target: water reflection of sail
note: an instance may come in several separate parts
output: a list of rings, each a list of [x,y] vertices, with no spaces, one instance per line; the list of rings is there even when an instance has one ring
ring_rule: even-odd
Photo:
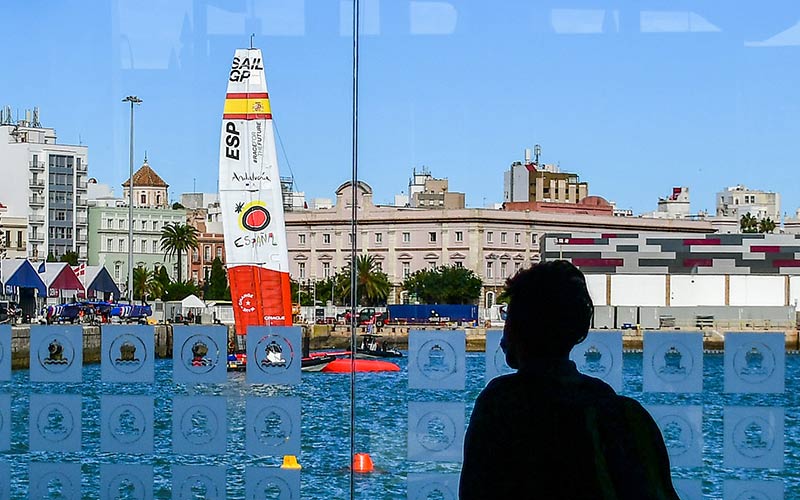
[[[223,225],[227,265],[237,334],[245,334],[248,326],[292,326],[288,255],[282,195],[273,130],[272,116],[261,49],[236,49],[229,72],[220,143],[219,179],[220,205]]]

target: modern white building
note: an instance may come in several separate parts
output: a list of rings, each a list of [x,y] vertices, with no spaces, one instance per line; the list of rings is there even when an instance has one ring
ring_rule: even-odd
[[[26,238],[28,223],[27,217],[12,217],[7,215],[8,209],[4,204],[0,203],[0,259],[11,259],[24,258],[27,256],[26,247]]]
[[[769,218],[778,224],[781,220],[780,203],[780,193],[749,189],[742,185],[735,185],[717,193],[716,202],[716,216],[731,217],[737,219],[748,213],[760,220],[761,219]]]
[[[669,196],[659,198],[656,211],[645,214],[642,216],[649,218],[676,219],[687,218],[691,216],[690,207],[689,187],[673,187],[672,192]]]
[[[87,256],[87,186],[88,146],[58,144],[55,129],[40,126],[37,108],[32,113],[26,111],[24,120],[13,121],[8,107],[0,113],[0,165],[3,175],[3,181],[0,185],[0,199],[7,207],[7,217],[27,217],[28,227],[26,247],[27,256],[34,259],[44,259],[50,254],[58,258],[69,251],[76,252],[80,261],[86,262]]]

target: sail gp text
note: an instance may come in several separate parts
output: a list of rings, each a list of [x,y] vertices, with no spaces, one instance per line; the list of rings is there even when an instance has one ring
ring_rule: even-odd
[[[234,56],[229,77],[229,81],[236,82],[240,82],[247,79],[251,76],[251,71],[258,70],[263,70],[263,66],[261,58],[252,58],[246,57],[242,59]]]
[[[247,235],[239,237],[234,240],[234,244],[237,248],[250,247],[258,248],[264,246],[278,246],[274,233],[260,233],[253,235]]]

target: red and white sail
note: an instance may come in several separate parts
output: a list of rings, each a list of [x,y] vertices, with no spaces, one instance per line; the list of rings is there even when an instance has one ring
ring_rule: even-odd
[[[237,334],[245,334],[248,326],[287,326],[292,325],[290,283],[283,203],[274,137],[271,109],[260,49],[236,49],[230,70],[223,115],[220,148],[219,186],[227,265]]]

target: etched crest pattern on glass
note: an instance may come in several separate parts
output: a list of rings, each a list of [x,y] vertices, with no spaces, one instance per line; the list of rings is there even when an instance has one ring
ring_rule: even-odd
[[[431,499],[444,500],[458,500],[458,494],[459,474],[409,473],[407,477],[407,500],[427,500]]]
[[[245,496],[248,500],[253,499],[298,500],[301,498],[300,493],[300,470],[286,470],[274,467],[264,467],[248,466],[245,470]]]
[[[252,327],[248,327],[247,344],[247,357],[246,378],[249,383],[295,385],[299,384],[301,380],[301,329],[297,327]]]
[[[145,454],[153,452],[154,425],[153,420],[154,398],[150,396],[144,396],[128,395],[124,396],[105,395],[101,396],[101,450],[104,452]]]
[[[622,332],[618,331],[600,332],[593,331],[588,333],[587,338],[573,348],[570,354],[570,359],[575,363],[578,370],[586,375],[601,379],[610,385],[617,392],[622,390],[623,375],[622,368]]]
[[[178,383],[224,383],[227,378],[226,364],[227,358],[227,328],[223,326],[173,326],[173,382]]]
[[[154,379],[154,327],[143,325],[107,325],[102,328],[101,351],[101,377],[103,382],[130,383],[152,383]]]
[[[76,383],[81,382],[82,377],[83,351],[82,337],[83,329],[79,326],[52,326],[32,325],[30,331],[30,378],[32,382],[41,382]]]
[[[246,450],[248,454],[273,456],[296,455],[300,454],[301,424],[301,399],[296,397],[248,397],[246,401]]]
[[[764,332],[756,333],[749,333],[727,332],[725,336],[724,377],[725,393],[783,393],[785,389],[785,334]]]
[[[30,399],[29,424],[29,441],[31,451],[77,452],[81,451],[81,395],[49,394],[31,394]]]
[[[172,465],[172,498],[176,500],[198,499],[211,500],[217,500],[226,498],[226,471],[224,466],[188,465]]]
[[[464,330],[410,330],[409,335],[409,359],[408,363],[409,379],[409,389],[436,389],[463,390],[465,386],[465,347],[466,343]]]
[[[726,406],[723,412],[723,462],[726,467],[761,468],[782,469],[784,457],[784,422],[785,412],[783,408],[773,407],[760,407]]]
[[[133,464],[100,464],[100,500],[153,500],[153,467],[149,465]]]
[[[675,333],[653,332],[645,332],[643,340],[643,388],[645,392],[698,393],[702,391],[703,379],[703,356],[702,333],[696,332]]]
[[[76,499],[81,498],[81,465],[77,463],[49,463],[31,462],[29,466],[29,498],[36,499]]]
[[[409,402],[408,453],[409,460],[418,461],[430,461],[461,462],[463,453],[463,442],[465,427],[465,421],[464,404],[459,402]]]
[[[725,480],[723,483],[723,496],[724,500],[783,500],[785,493],[785,486],[783,481],[765,480]]]
[[[221,454],[225,452],[227,431],[226,398],[219,396],[175,396],[173,400],[172,429],[172,437],[173,451],[178,454]]]
[[[515,371],[506,364],[505,354],[500,346],[500,341],[503,334],[503,330],[489,330],[486,332],[485,355],[485,381],[487,384],[494,378],[500,375],[512,373]]]
[[[689,467],[702,467],[703,436],[702,431],[702,406],[658,405],[646,407],[661,431],[669,456],[670,466]]]

